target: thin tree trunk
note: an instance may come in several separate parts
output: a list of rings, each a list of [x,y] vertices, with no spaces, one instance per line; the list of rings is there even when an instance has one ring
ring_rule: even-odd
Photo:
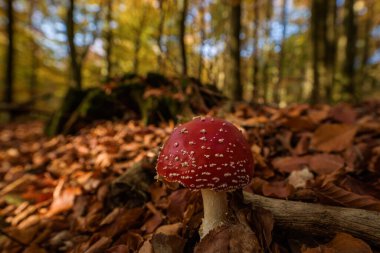
[[[160,17],[158,29],[157,43],[159,50],[159,52],[157,57],[157,61],[158,71],[161,72],[164,68],[164,60],[163,58],[164,52],[162,44],[162,38],[164,30],[165,20],[165,13],[163,3],[164,5],[164,0],[158,0]]]
[[[283,28],[282,33],[281,46],[279,56],[278,75],[278,79],[275,85],[273,93],[273,99],[276,104],[279,104],[281,100],[280,93],[282,88],[283,76],[283,70],[285,54],[285,46],[287,27],[287,14],[286,12],[287,0],[283,0],[282,5],[283,3],[281,15],[281,20]]]
[[[225,80],[226,82],[226,87],[228,90],[228,94],[232,101],[238,101],[242,100],[243,87],[242,87],[240,71],[240,45],[241,17],[241,0],[232,0],[227,2],[230,9],[229,24],[228,37],[228,43],[227,48],[228,52],[227,55],[229,59],[226,63],[226,67],[227,67]]]
[[[252,78],[253,88],[253,94],[252,101],[257,102],[260,95],[260,89],[258,81],[259,67],[259,56],[258,49],[259,29],[259,6],[260,2],[259,0],[255,0],[253,4],[254,4],[253,10],[254,14],[254,19],[253,50],[253,74]]]
[[[336,28],[337,8],[336,1],[324,0],[325,4],[327,8],[326,24],[327,24],[326,28],[327,30],[325,42],[325,63],[327,80],[326,87],[326,98],[328,102],[332,102],[334,88],[335,86],[335,81],[336,59]]]
[[[268,92],[270,83],[269,82],[269,71],[270,51],[270,46],[269,48],[270,41],[271,25],[270,27],[272,8],[272,0],[268,0],[266,6],[266,10],[265,33],[265,42],[266,46],[263,69],[263,88],[264,92],[263,96],[264,98],[264,102],[267,103],[268,101]]]
[[[367,3],[367,7],[368,11],[365,22],[364,29],[364,42],[362,56],[360,69],[361,81],[362,84],[366,83],[367,77],[367,73],[366,69],[368,62],[370,51],[370,46],[371,32],[373,25],[375,2],[374,0],[368,0]]]
[[[76,48],[74,38],[75,40],[75,24],[74,20],[75,4],[74,0],[69,0],[69,6],[67,12],[67,18],[66,23],[67,29],[67,37],[69,45],[70,57],[72,73],[74,81],[74,86],[79,89],[83,88],[82,87],[82,74],[81,65]]]
[[[355,1],[353,0],[345,0],[345,16],[344,20],[346,40],[345,60],[344,71],[345,76],[346,80],[346,90],[352,99],[358,99],[356,92],[357,92],[357,88],[355,84],[355,68],[356,44],[356,31],[357,31],[355,21],[354,5]]]
[[[133,72],[137,74],[139,73],[139,63],[140,65],[139,59],[139,55],[141,47],[142,38],[141,38],[144,27],[145,29],[146,17],[146,8],[144,7],[142,16],[139,27],[137,28],[137,32],[135,40],[134,49],[134,55],[133,68]]]
[[[31,56],[31,70],[29,80],[29,93],[30,101],[34,101],[34,97],[36,96],[37,76],[38,62],[37,54],[38,46],[32,34],[30,38],[31,52],[30,50]],[[30,0],[29,17],[29,25],[30,29],[34,29],[33,24],[33,14],[35,9],[36,1],[37,0]]]
[[[319,48],[320,42],[321,25],[319,17],[321,10],[321,0],[313,0],[311,8],[311,33],[312,53],[312,57],[313,79],[313,83],[310,100],[311,103],[314,104],[318,103],[320,99],[320,79],[319,64],[320,46]]]
[[[187,64],[186,43],[185,45],[186,22],[186,20],[188,5],[188,0],[182,0],[183,6],[181,13],[180,26],[179,43],[180,41],[180,49],[182,61],[182,76],[185,77],[186,77],[188,73]]]
[[[7,3],[7,18],[8,20],[6,29],[7,33],[8,41],[6,61],[6,65],[5,74],[6,74],[5,79],[4,102],[10,104],[13,102],[13,98],[14,72],[14,16],[13,1],[11,0],[7,0],[6,5]]]
[[[203,65],[203,53],[206,37],[206,33],[205,15],[205,8],[203,4],[201,4],[199,8],[200,16],[200,38],[201,42],[199,54],[198,74],[198,78],[201,82],[202,77]]]
[[[106,18],[107,22],[106,41],[106,59],[107,75],[106,80],[110,82],[112,75],[112,69],[113,65],[112,60],[113,38],[112,25],[111,26],[113,19],[113,9],[112,11],[113,0],[108,0],[107,5],[107,16]]]

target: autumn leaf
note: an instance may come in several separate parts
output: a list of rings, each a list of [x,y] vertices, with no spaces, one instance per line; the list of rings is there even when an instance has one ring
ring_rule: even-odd
[[[315,131],[311,141],[311,147],[317,150],[327,152],[337,151],[341,151],[349,147],[352,143],[354,137],[357,131],[357,127],[353,125],[337,124],[324,124]]]
[[[333,240],[332,239],[329,243],[313,248],[308,248],[304,247],[301,251],[303,253],[359,253],[372,253],[372,251],[370,247],[363,241],[348,234],[344,233],[337,233]]]
[[[380,211],[380,200],[377,199],[371,196],[365,195],[360,195],[346,190],[330,182],[325,183],[321,182],[317,182],[313,187],[314,191],[320,198],[321,203],[332,204],[339,205],[347,207],[359,208],[376,211]]]

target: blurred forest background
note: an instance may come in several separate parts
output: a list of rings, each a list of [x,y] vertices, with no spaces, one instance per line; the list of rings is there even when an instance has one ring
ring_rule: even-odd
[[[69,87],[86,88],[115,82],[131,72],[144,76],[151,71],[170,77],[194,77],[205,83],[216,85],[225,95],[233,100],[244,100],[257,103],[270,103],[284,106],[290,103],[308,102],[313,103],[332,103],[340,101],[352,102],[380,95],[380,1],[376,0],[213,0],[63,0],[0,0],[0,57],[1,67],[0,76],[2,100],[0,107],[3,112],[16,105],[25,104],[44,110],[52,110],[58,107],[60,101]]]

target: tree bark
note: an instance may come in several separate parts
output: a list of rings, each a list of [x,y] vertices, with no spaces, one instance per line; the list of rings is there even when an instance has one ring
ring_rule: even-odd
[[[362,239],[378,247],[380,246],[380,212],[358,209],[329,206],[318,204],[282,200],[269,198],[244,192],[244,198],[247,203],[251,204],[252,208],[260,207],[269,210],[273,215],[275,222],[275,226],[281,229],[296,231],[301,231],[307,234],[323,236],[335,234],[337,232],[345,232]]]
[[[113,16],[113,9],[112,11],[113,0],[108,0],[107,5],[107,13],[106,18],[107,22],[106,41],[106,61],[107,75],[106,80],[109,82],[111,80],[112,74],[112,69],[113,65],[112,60],[113,38],[112,26]]]
[[[259,21],[259,4],[262,3],[258,0],[255,0],[253,4],[254,4],[253,8],[254,18],[254,24],[253,45],[253,74],[252,78],[253,90],[252,102],[257,102],[260,95],[260,89],[258,81],[259,67],[259,55],[258,51]]]
[[[71,66],[72,74],[74,82],[74,87],[81,89],[82,87],[82,65],[78,56],[78,55],[75,43],[75,24],[74,20],[75,4],[75,0],[69,0],[69,6],[67,10],[67,18],[66,23],[67,37],[69,45],[69,47]]]
[[[139,73],[139,67],[140,63],[139,59],[139,55],[141,47],[142,38],[141,38],[143,31],[144,27],[145,29],[146,17],[146,7],[144,7],[142,11],[143,11],[142,17],[141,18],[139,27],[137,28],[135,40],[134,45],[134,55],[133,68],[133,72],[137,74]]]
[[[158,28],[157,43],[159,51],[157,58],[157,63],[158,71],[161,72],[164,68],[164,59],[163,54],[164,56],[164,50],[162,44],[162,37],[164,32],[165,18],[164,4],[164,0],[158,0],[159,9],[160,17]]]
[[[31,34],[30,41],[31,51],[30,49],[31,57],[31,67],[29,81],[29,94],[30,100],[33,100],[36,95],[37,81],[37,74],[38,64],[39,64],[37,55],[38,45],[35,40],[33,34]],[[33,14],[35,10],[36,0],[30,0],[29,15],[29,28],[33,30],[35,29],[33,25]]]
[[[336,28],[337,8],[336,1],[332,1],[324,0],[327,9],[326,14],[326,26],[325,49],[325,55],[324,60],[325,58],[326,78],[326,85],[325,89],[326,93],[326,100],[331,103],[333,99],[333,93],[335,85],[336,56]]]
[[[5,103],[10,104],[14,101],[13,95],[14,78],[14,15],[13,0],[8,0],[6,1],[7,9],[7,24],[6,29],[8,40],[6,59],[5,79],[4,100]]]
[[[319,19],[319,15],[321,14],[321,8],[322,0],[313,0],[311,8],[311,32],[312,54],[312,58],[313,78],[313,82],[310,100],[311,103],[314,104],[318,103],[320,99],[320,73],[319,68],[320,46],[320,42],[322,29],[321,24],[322,24]]]
[[[270,46],[269,48],[270,41],[271,25],[270,27],[272,8],[272,0],[268,0],[267,2],[266,0],[266,8],[265,13],[266,11],[265,17],[266,15],[265,28],[265,42],[266,42],[264,62],[263,69],[263,93],[264,103],[268,102],[268,92],[270,83],[269,79],[269,71],[270,51]]]
[[[201,41],[199,53],[198,74],[198,78],[201,82],[202,77],[203,65],[203,53],[206,37],[206,33],[205,15],[205,7],[202,2],[199,8],[200,16],[200,39]]]
[[[346,90],[351,99],[357,99],[358,95],[356,94],[357,88],[355,82],[355,67],[356,45],[356,34],[357,32],[354,9],[354,5],[355,1],[353,0],[345,0],[345,14],[344,21],[346,41],[345,57],[344,72],[345,78]]]
[[[242,100],[243,87],[242,87],[240,71],[240,45],[241,17],[241,0],[232,0],[227,2],[228,6],[230,9],[229,24],[228,39],[227,50],[228,62],[226,63],[227,67],[225,80],[226,82],[226,87],[228,91],[228,95],[232,101],[238,101]]]
[[[188,0],[182,0],[183,5],[182,8],[180,22],[179,24],[180,32],[179,36],[180,48],[182,63],[182,77],[186,77],[188,73],[187,59],[186,48],[185,40],[186,28],[186,19],[188,8]]]
[[[278,68],[278,79],[275,85],[273,92],[273,99],[276,104],[279,104],[281,100],[280,91],[281,93],[283,78],[283,71],[285,52],[285,46],[287,27],[287,14],[286,12],[287,0],[283,0],[282,5],[281,17],[281,21],[283,29],[282,31],[281,46],[279,55]]]

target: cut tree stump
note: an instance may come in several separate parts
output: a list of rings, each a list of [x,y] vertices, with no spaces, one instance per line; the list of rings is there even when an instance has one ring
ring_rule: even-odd
[[[338,232],[343,232],[348,233],[358,238],[362,239],[375,246],[380,248],[380,212],[359,209],[329,206],[319,204],[290,201],[275,199],[252,194],[244,191],[244,200],[254,208],[260,207],[268,210],[272,212],[275,222],[275,226],[281,229],[284,229],[303,232],[308,234],[321,236],[332,235]]]

